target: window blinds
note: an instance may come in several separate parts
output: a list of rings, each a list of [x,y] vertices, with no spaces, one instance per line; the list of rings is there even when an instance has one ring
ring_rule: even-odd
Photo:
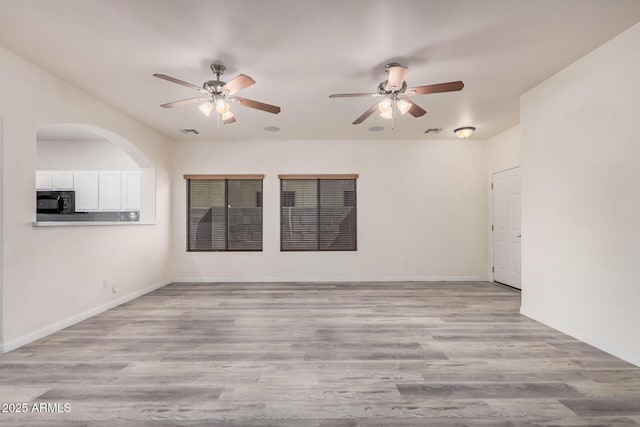
[[[187,214],[187,251],[262,251],[262,176],[245,175],[239,176],[202,175],[185,175],[187,182],[188,205]]]
[[[281,175],[281,251],[357,251],[356,182],[357,175],[331,175],[327,177],[323,176],[295,175]]]

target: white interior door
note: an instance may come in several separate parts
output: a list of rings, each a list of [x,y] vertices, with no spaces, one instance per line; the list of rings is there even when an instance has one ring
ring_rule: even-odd
[[[521,289],[521,190],[520,167],[515,168],[493,174],[492,181],[493,231],[492,235],[493,243],[493,263],[494,269],[493,273],[494,281]]]

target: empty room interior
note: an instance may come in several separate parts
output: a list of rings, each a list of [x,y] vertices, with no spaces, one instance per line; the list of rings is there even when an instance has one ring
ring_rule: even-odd
[[[350,1],[0,0],[0,426],[285,426],[289,427],[406,426],[640,426],[640,142],[636,125],[640,112],[640,2],[636,0],[357,0]]]

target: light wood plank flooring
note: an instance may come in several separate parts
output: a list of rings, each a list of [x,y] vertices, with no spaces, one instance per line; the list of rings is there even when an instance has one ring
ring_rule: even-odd
[[[492,283],[389,282],[316,284],[282,283],[228,284],[172,284],[143,297],[0,357],[0,402],[71,403],[70,413],[0,414],[1,425],[120,426],[366,426],[627,426],[640,424],[640,369],[518,314],[520,293]]]

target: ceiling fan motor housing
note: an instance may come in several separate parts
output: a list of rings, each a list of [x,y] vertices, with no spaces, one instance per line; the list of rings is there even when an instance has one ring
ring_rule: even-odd
[[[388,81],[389,80],[384,80],[386,81],[381,82],[378,87],[378,93],[381,95],[388,95],[394,93],[400,93],[400,94],[404,93],[407,87],[407,85],[406,81],[403,81],[402,87],[400,89],[394,90],[387,90],[386,88]]]
[[[218,95],[222,94],[222,88],[226,83],[226,82],[219,80],[211,80],[209,81],[208,81],[203,84],[203,88],[213,94]]]
[[[208,91],[215,95],[221,95],[223,91],[222,92],[222,87],[227,83],[220,80],[220,76],[223,75],[226,68],[224,65],[218,64],[211,64],[210,67],[212,71],[216,76],[216,80],[212,80],[208,81],[203,84],[203,89]]]

